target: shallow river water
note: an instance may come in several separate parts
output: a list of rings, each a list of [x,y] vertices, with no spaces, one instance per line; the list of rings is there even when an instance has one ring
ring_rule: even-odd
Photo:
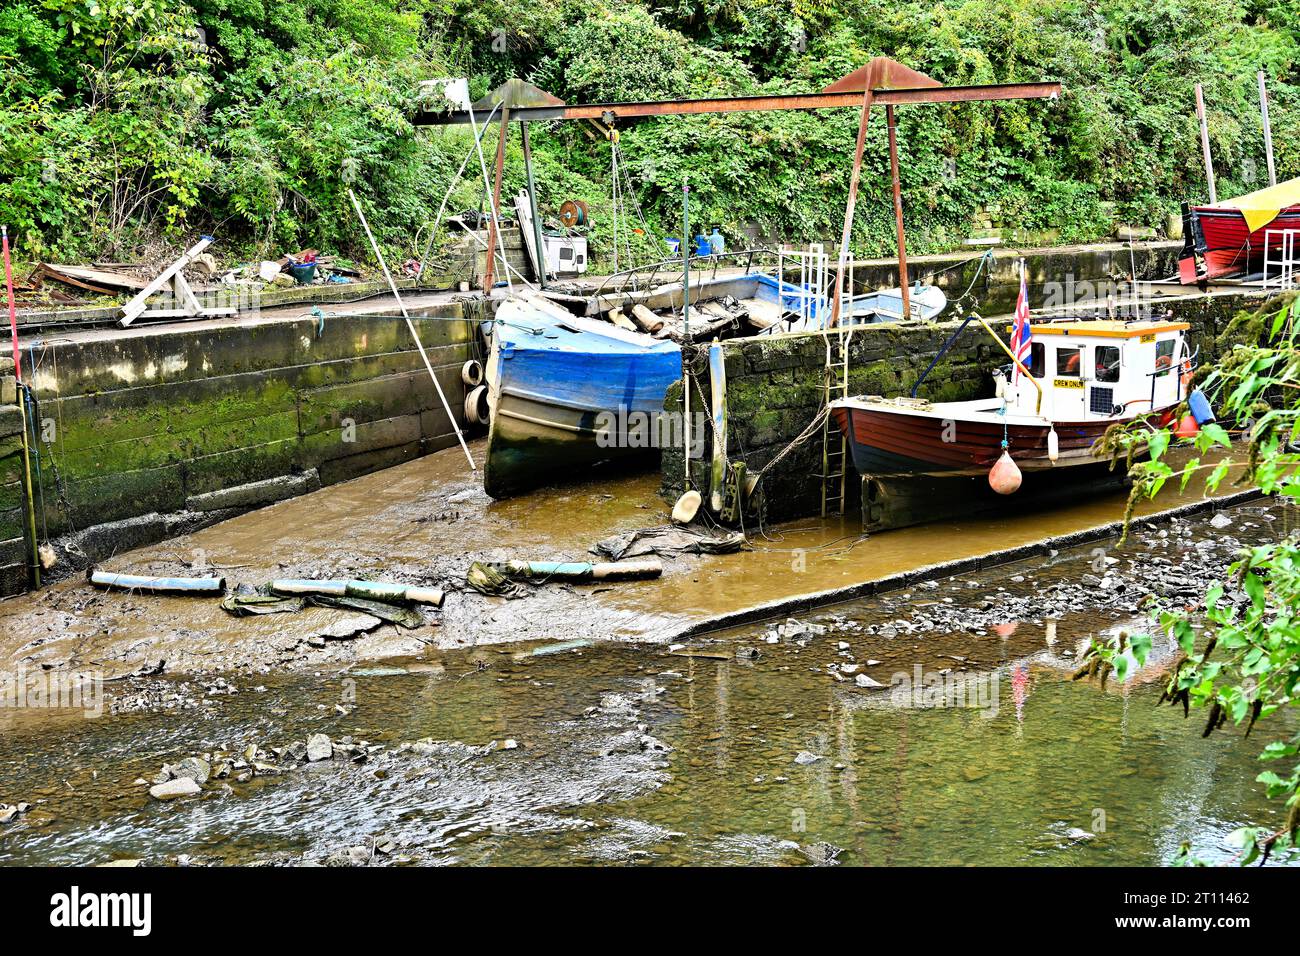
[[[839,851],[839,864],[1157,864],[1169,861],[1185,840],[1209,860],[1230,860],[1229,834],[1239,826],[1281,823],[1255,782],[1257,744],[1233,732],[1201,740],[1199,719],[1155,704],[1171,653],[1159,648],[1145,671],[1124,686],[1069,678],[1089,637],[1129,622],[1101,610],[959,634],[893,633],[887,622],[923,599],[1035,586],[1072,570],[1059,562],[1054,566],[1013,566],[987,578],[943,581],[927,593],[839,606],[787,625],[759,624],[691,645],[689,658],[662,646],[609,643],[579,647],[544,642],[432,653],[420,659],[274,678],[233,678],[236,694],[198,694],[192,709],[24,720],[0,714],[0,801],[34,803],[21,823],[0,829],[0,863],[97,863],[127,858],[153,863],[326,862],[353,847],[373,863],[774,863],[805,865]],[[200,797],[160,804],[136,780],[186,755],[256,743],[268,749],[318,732],[375,746],[366,761],[333,759],[244,783],[211,780]],[[891,688],[868,690],[830,675],[829,666],[850,661]],[[942,682],[943,693],[908,690],[900,675]],[[758,650],[757,659],[738,659],[737,649]]]

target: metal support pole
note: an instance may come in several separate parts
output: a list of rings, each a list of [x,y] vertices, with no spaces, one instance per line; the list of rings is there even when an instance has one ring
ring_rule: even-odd
[[[905,244],[905,235],[901,193],[900,170],[896,132],[894,107],[890,104],[886,108],[888,140],[892,180],[894,213],[896,222],[897,242],[898,273],[902,298],[902,308],[900,319],[910,319],[910,295]]]
[[[547,270],[542,227],[539,214],[532,164],[528,122],[524,122],[520,125],[527,186],[535,243],[539,288],[545,288]]]
[[[683,236],[681,245],[683,270],[683,319],[684,343],[688,348],[690,341],[689,320],[690,300],[689,268],[690,246],[689,204],[689,187],[687,179],[683,177]],[[686,347],[682,350],[683,360],[683,425],[684,447],[684,488],[689,491],[691,486],[690,461],[690,384],[689,375],[690,361]]]
[[[831,314],[828,325],[832,328],[838,324],[840,315],[845,263],[848,253],[853,223],[865,143],[866,132],[873,95],[870,82],[864,94],[851,175],[849,194],[846,205],[845,222],[843,230],[831,307]]]
[[[1259,93],[1260,107],[1265,145],[1266,160],[1270,186],[1277,185],[1271,130],[1268,107],[1268,99],[1266,87],[1266,73],[1261,70],[1257,75]]]
[[[504,158],[509,118],[509,109],[503,106],[499,137],[495,162],[495,174],[492,198],[489,232],[489,253],[486,267],[484,291],[490,295],[494,279],[495,263],[493,251],[497,238],[500,213],[500,194],[503,174]],[[503,252],[503,266],[505,265]]]
[[[1217,204],[1217,195],[1214,172],[1211,157],[1206,110],[1204,103],[1202,85],[1198,83],[1195,88],[1197,118],[1200,126],[1200,135],[1209,191],[1210,204]]]
[[[16,400],[21,416],[21,441],[24,470],[23,485],[26,505],[27,531],[30,543],[30,562],[29,573],[35,589],[41,587],[39,548],[36,527],[36,519],[30,460],[31,456],[27,426],[28,419],[26,390],[22,387],[21,359],[16,324],[16,305],[13,286],[7,225],[0,228],[2,240],[4,276],[11,332],[16,390]]]

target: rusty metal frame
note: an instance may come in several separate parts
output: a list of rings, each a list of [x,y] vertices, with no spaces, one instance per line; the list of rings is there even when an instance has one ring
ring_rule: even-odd
[[[1062,88],[1058,82],[1026,83],[944,87],[937,80],[886,57],[877,57],[817,93],[784,95],[567,105],[535,87],[517,80],[506,83],[488,98],[502,105],[501,130],[498,143],[490,239],[494,234],[504,160],[504,144],[510,121],[589,120],[611,127],[619,120],[678,115],[716,114],[759,111],[824,109],[859,106],[861,110],[828,327],[839,325],[845,265],[851,236],[871,106],[885,106],[898,251],[898,269],[902,303],[901,319],[911,317],[897,138],[894,107],[904,105],[969,103],[1026,99],[1058,98]],[[455,125],[472,122],[471,110],[442,112],[418,111],[412,119],[416,126]],[[490,248],[484,288],[490,291],[494,277],[492,252]]]
[[[511,121],[525,122],[551,120],[617,120],[674,115],[712,114],[759,111],[825,109],[862,106],[864,89],[772,96],[620,102],[569,106],[521,106],[510,110]],[[1059,82],[947,87],[930,87],[872,90],[872,103],[876,105],[904,105],[1054,98],[1061,94]],[[421,111],[414,114],[411,122],[418,126],[461,125],[470,123],[469,111],[432,112]]]

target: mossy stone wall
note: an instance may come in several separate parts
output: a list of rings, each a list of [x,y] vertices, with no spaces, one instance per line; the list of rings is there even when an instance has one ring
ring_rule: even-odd
[[[280,477],[315,473],[323,485],[355,477],[456,443],[453,430],[401,316],[351,315],[274,320],[257,318],[77,333],[34,344],[35,368],[24,350],[24,377],[36,394],[42,434],[39,489],[45,502],[38,526],[52,538],[143,515],[185,513],[192,497]],[[13,405],[0,407],[0,593],[14,593],[25,579],[19,417]],[[458,423],[464,425],[461,365],[477,353],[473,327],[458,302],[412,317]],[[15,398],[11,366],[0,387],[5,403]]]

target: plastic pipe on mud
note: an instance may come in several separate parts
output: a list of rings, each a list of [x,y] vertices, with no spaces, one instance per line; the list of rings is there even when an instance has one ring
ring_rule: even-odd
[[[493,566],[509,576],[516,576],[568,581],[607,580],[628,580],[660,577],[662,573],[662,563],[655,560],[607,563],[506,561]]]
[[[383,582],[373,582],[354,580],[301,580],[283,579],[270,582],[270,591],[280,595],[320,595],[340,597],[350,597],[387,602],[408,602],[441,606],[445,595],[441,589]]]
[[[96,587],[109,590],[125,590],[158,593],[169,593],[197,595],[218,595],[224,593],[226,586],[225,577],[190,578],[131,575],[91,569],[87,576],[89,583]]]

